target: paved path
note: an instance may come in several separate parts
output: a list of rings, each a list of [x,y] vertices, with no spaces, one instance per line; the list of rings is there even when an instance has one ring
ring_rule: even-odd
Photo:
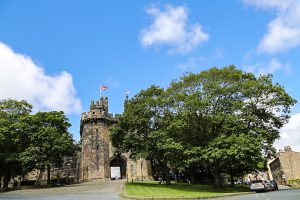
[[[90,182],[84,183],[53,188],[29,189],[17,190],[0,194],[0,200],[61,200],[59,199],[68,200],[102,200],[100,199],[107,200],[120,200],[119,193],[122,188],[123,184],[123,180],[116,181],[104,181]]]
[[[284,190],[275,191],[267,192],[255,193],[247,195],[236,196],[212,199],[213,200],[299,200],[300,198],[300,189],[286,189]]]

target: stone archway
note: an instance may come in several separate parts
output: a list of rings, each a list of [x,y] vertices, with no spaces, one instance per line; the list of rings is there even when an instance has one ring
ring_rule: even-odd
[[[111,158],[110,165],[110,177],[112,180],[121,179],[125,179],[126,177],[127,163],[127,159],[123,156],[117,156],[119,157],[115,157]]]

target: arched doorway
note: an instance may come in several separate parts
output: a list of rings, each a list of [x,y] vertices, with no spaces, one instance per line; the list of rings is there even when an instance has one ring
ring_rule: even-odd
[[[126,164],[127,162],[125,157],[123,156],[119,156],[117,157],[113,157],[110,162],[110,176],[112,180],[121,179],[125,179],[126,177]]]

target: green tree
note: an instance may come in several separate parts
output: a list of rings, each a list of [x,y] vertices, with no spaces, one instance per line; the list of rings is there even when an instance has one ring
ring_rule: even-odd
[[[237,69],[233,65],[219,69],[215,67],[197,74],[192,73],[186,74],[177,81],[173,81],[169,87],[165,90],[156,86],[151,87],[140,92],[127,102],[124,113],[120,118],[118,124],[112,128],[112,143],[121,152],[130,152],[133,157],[140,156],[146,157],[163,168],[166,176],[169,168],[186,171],[192,173],[199,170],[214,173],[218,185],[220,182],[220,173],[227,173],[233,176],[255,170],[259,164],[263,163],[270,156],[274,150],[272,146],[274,141],[279,138],[279,129],[288,121],[290,108],[296,101],[285,92],[284,88],[277,83],[273,84],[271,75],[262,75],[257,77],[251,73],[247,73]]]
[[[206,165],[211,172],[215,174],[216,182],[218,185],[222,185],[220,174],[222,173],[226,173],[230,176],[231,186],[234,187],[234,177],[243,177],[247,173],[253,172],[255,170],[264,170],[267,168],[260,168],[259,165],[260,163],[264,163],[265,161],[261,154],[262,145],[261,144],[261,139],[255,138],[249,135],[243,134],[238,135],[231,135],[229,136],[221,135],[213,140],[202,152],[202,159],[205,161]],[[265,165],[261,167],[266,167]]]
[[[50,184],[50,173],[51,167],[60,167],[62,164],[64,156],[73,156],[78,149],[74,142],[73,138],[67,130],[70,125],[67,118],[62,111],[52,111],[50,112],[39,112],[31,116],[31,131],[29,137],[30,142],[28,146],[25,150],[21,155],[21,159],[24,167],[27,170],[39,169],[43,172],[47,168],[47,184]]]
[[[233,65],[219,69],[215,67],[197,74],[190,73],[184,76],[178,81],[174,81],[169,89],[170,95],[174,100],[174,109],[178,119],[184,122],[181,130],[177,130],[181,135],[180,139],[190,150],[186,151],[189,165],[197,165],[213,172],[216,176],[216,181],[221,172],[226,172],[231,174],[238,173],[244,173],[255,169],[262,159],[270,157],[274,149],[272,146],[274,141],[279,138],[279,130],[287,121],[289,117],[290,108],[296,101],[285,92],[284,88],[277,83],[273,84],[271,75],[263,75],[256,77],[251,73],[247,73],[237,69]],[[252,148],[254,143],[261,149]],[[245,138],[248,138],[248,143],[243,144]],[[225,166],[232,166],[234,170],[231,170]],[[245,152],[249,157],[241,156]],[[240,151],[232,151],[235,147]],[[244,161],[250,163],[245,165]],[[255,141],[250,139],[255,137]],[[233,165],[233,160],[237,162]]]
[[[28,141],[28,126],[26,122],[29,117],[30,111],[31,113],[32,106],[25,101],[19,101],[8,99],[0,101],[0,177],[4,176],[3,177],[3,187],[6,188],[11,178],[17,175],[21,175],[23,172],[21,164],[19,157],[20,153],[26,148]]]

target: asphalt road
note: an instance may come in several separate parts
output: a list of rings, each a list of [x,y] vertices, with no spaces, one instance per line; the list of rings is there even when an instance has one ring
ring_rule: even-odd
[[[122,189],[123,183],[121,179],[116,181],[90,182],[72,185],[54,188],[32,189],[27,189],[17,190],[0,194],[0,200],[65,200],[120,200],[119,193]],[[217,198],[211,200],[300,200],[300,189],[281,189],[283,190],[269,192],[259,193],[252,192],[252,194]]]
[[[284,190],[275,191],[267,192],[263,192],[257,193],[253,192],[253,194],[237,196],[227,197],[225,197],[213,199],[211,200],[218,200],[222,199],[223,200],[300,200],[300,189],[286,189]]]
[[[112,181],[94,182],[90,182],[72,185],[59,187],[55,188],[28,189],[17,190],[0,194],[0,200],[63,200],[106,200],[120,200],[119,195],[122,185],[122,180],[117,181]]]

